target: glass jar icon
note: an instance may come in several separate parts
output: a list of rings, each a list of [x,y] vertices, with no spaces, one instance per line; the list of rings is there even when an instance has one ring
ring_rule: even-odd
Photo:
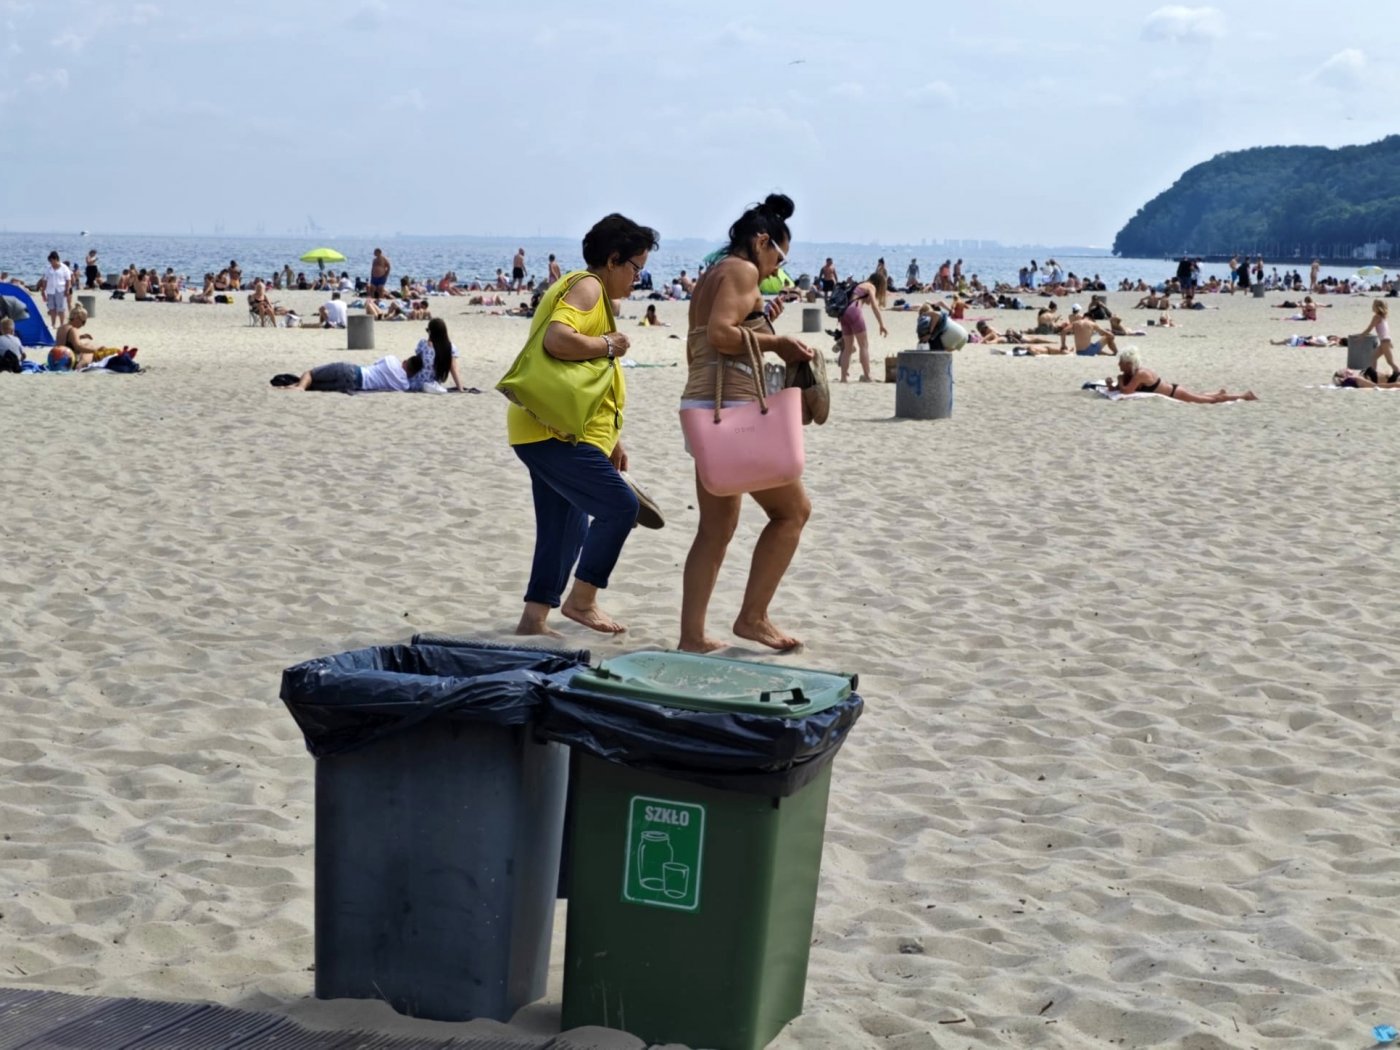
[[[637,860],[639,884],[645,889],[655,892],[664,892],[665,882],[665,867],[674,861],[673,849],[668,832],[654,831],[643,831]]]

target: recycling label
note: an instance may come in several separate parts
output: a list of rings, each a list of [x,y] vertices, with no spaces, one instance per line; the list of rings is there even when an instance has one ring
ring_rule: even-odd
[[[705,809],[702,805],[634,795],[630,803],[622,899],[634,903],[694,912],[699,907],[701,871],[705,826]]]

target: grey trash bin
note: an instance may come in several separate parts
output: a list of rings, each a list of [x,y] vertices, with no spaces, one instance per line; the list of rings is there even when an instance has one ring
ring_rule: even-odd
[[[536,738],[532,722],[548,675],[586,665],[587,654],[415,639],[415,645],[374,647],[310,661],[284,671],[282,695],[315,756],[315,996],[382,999],[400,1013],[449,1022],[484,1017],[503,1021],[545,992],[567,789],[568,749]]]
[[[803,307],[803,316],[802,331],[805,333],[820,332],[822,328],[821,320],[822,312],[822,308],[815,306]]]
[[[371,350],[375,349],[374,326],[374,319],[367,315],[358,315],[347,318],[347,350]]]
[[[1252,288],[1253,298],[1264,299],[1266,290],[1264,284],[1254,284]]]
[[[910,350],[898,353],[895,417],[899,418],[920,419],[942,419],[951,417],[953,403],[953,353],[945,351]]]
[[[97,298],[95,295],[80,295],[77,297],[80,306],[84,309],[89,319],[95,317]]]
[[[1368,334],[1364,335],[1352,335],[1347,337],[1347,367],[1351,369],[1362,370],[1370,367],[1374,360],[1376,352],[1379,347],[1379,340],[1375,335]]]

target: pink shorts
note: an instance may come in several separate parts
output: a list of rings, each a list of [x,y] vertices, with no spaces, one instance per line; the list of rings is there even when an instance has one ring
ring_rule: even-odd
[[[840,317],[840,327],[843,334],[851,335],[864,334],[867,330],[860,301],[856,300],[846,307]]]

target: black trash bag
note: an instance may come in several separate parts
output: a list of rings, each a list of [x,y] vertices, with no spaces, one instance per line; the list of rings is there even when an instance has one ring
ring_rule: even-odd
[[[443,639],[443,644],[421,643],[417,637],[412,644],[372,647],[314,659],[283,670],[280,696],[302,731],[310,754],[319,758],[351,751],[433,718],[517,726],[530,721],[543,701],[544,687],[553,675],[573,673],[588,663],[588,651],[562,651]]]
[[[834,706],[807,717],[788,718],[684,709],[577,690],[568,685],[572,672],[556,676],[548,687],[545,705],[538,715],[537,734],[613,763],[723,790],[785,798],[808,784],[832,760],[863,710],[863,700],[854,692]]]

